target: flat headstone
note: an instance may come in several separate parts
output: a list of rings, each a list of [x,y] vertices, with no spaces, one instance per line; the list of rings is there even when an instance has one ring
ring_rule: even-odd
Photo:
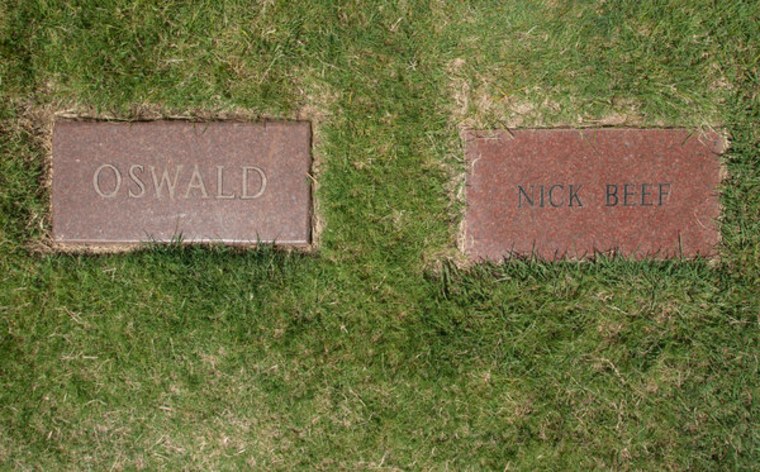
[[[636,258],[709,257],[715,254],[719,236],[716,220],[720,212],[718,188],[721,177],[719,155],[723,150],[724,140],[715,133],[700,134],[681,129],[524,129],[465,132],[467,168],[464,250],[472,260],[499,260],[511,256],[534,256],[546,260],[590,257],[597,253],[616,253]]]
[[[260,123],[163,121],[128,123],[73,121],[57,121],[54,126],[52,148],[52,234],[54,242],[66,245],[104,245],[175,241],[179,239],[186,242],[215,242],[246,245],[261,242],[300,246],[309,244],[311,228],[310,153],[311,126],[306,122],[264,122]]]

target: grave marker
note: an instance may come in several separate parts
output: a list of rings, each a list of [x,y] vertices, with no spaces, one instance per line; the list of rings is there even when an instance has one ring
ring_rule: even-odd
[[[216,242],[247,245],[263,242],[300,246],[309,245],[311,232],[310,155],[310,125],[305,122],[268,122],[264,123],[163,121],[128,123],[73,121],[59,121],[54,125],[52,165],[52,233],[55,242],[70,245],[95,245],[130,244],[149,241],[168,242],[180,237],[186,242]]]
[[[724,146],[724,140],[715,133],[701,134],[682,129],[526,129],[507,131],[465,131],[467,174],[464,250],[473,260],[499,260],[512,255],[535,256],[547,260],[590,257],[596,253],[614,251],[638,258],[714,256],[719,237],[716,221],[719,215],[720,154]]]

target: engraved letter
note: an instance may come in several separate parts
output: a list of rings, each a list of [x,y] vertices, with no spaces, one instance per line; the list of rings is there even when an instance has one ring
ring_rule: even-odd
[[[184,198],[186,199],[190,197],[191,190],[196,189],[200,190],[203,198],[208,198],[208,194],[202,176],[199,171],[197,163],[194,167],[190,180],[188,184]]]
[[[224,166],[220,165],[216,166],[217,170],[217,192],[216,199],[234,199],[235,197],[234,193],[230,195],[224,195],[223,190],[223,176]]]
[[[518,185],[518,208],[522,208],[523,195],[528,205],[532,206],[534,205],[533,192],[533,185],[530,186],[531,190],[531,195],[529,196],[526,192],[522,186]]]
[[[549,202],[551,206],[556,208],[562,206],[562,202],[555,204],[553,200],[553,193],[554,189],[559,187],[560,191],[564,189],[563,185],[558,184],[550,187],[548,194],[549,198]]]
[[[183,165],[178,165],[175,172],[174,179],[171,183],[167,171],[165,168],[162,174],[160,182],[156,174],[156,170],[154,166],[150,166],[152,174],[152,177],[157,198],[161,200],[162,196],[161,192],[163,187],[165,184],[169,192],[169,197],[172,201],[174,198],[174,192],[177,181],[178,176],[181,169]]]
[[[616,184],[606,184],[606,206],[616,206],[618,203],[618,198],[617,194],[618,188]],[[612,200],[614,197],[614,203]]]
[[[93,176],[93,185],[96,193],[102,197],[106,198],[110,198],[115,197],[119,190],[122,180],[121,175],[119,171],[115,166],[108,164],[104,164],[97,168]],[[101,189],[99,183],[99,176],[101,172],[104,168],[108,168],[112,169],[116,179],[116,183],[115,187],[113,191],[109,193],[104,193]]]
[[[630,204],[628,203],[629,199],[629,196],[635,196],[635,193],[629,192],[629,186],[632,190],[634,186],[635,185],[626,183],[625,185],[624,183],[624,201],[623,205],[626,206],[634,206],[634,204]]]
[[[580,199],[578,194],[581,189],[583,185],[577,185],[574,190],[574,185],[571,184],[569,187],[569,206],[573,208],[573,200],[577,201],[577,206],[584,207]]]
[[[663,205],[663,201],[664,195],[670,196],[670,190],[671,184],[669,183],[660,183],[659,186],[659,202],[658,206],[662,206]],[[664,188],[667,188],[667,190],[663,192]]]
[[[243,171],[243,188],[242,192],[241,199],[254,199],[260,197],[264,192],[266,188],[267,184],[267,179],[265,174],[261,168],[254,166],[249,167],[242,167]],[[248,195],[248,171],[251,170],[259,174],[261,181],[261,185],[259,190],[256,194],[252,195]]]
[[[142,174],[144,167],[141,165],[132,165],[129,169],[129,174],[130,178],[138,187],[140,191],[137,194],[133,193],[131,189],[129,189],[128,194],[129,198],[142,198],[145,194],[145,186],[141,179],[134,172],[139,169]]]
[[[650,196],[651,192],[646,189],[652,185],[645,183],[642,184],[641,201],[641,206],[652,206],[652,203],[647,203],[646,201],[646,197]]]

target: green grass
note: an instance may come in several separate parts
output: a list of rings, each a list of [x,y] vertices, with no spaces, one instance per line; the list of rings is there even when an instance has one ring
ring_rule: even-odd
[[[98,1],[4,0],[0,3],[0,462],[5,468],[36,469],[411,469],[585,470],[590,469],[754,469],[760,461],[760,6],[757,1],[689,1],[405,2]],[[61,111],[124,118],[160,115],[243,115],[312,119],[315,127],[319,210],[324,223],[319,249],[311,254],[190,247],[154,247],[128,254],[89,256],[34,252],[47,227],[47,192],[43,186],[49,117]],[[455,195],[464,169],[459,129],[465,126],[591,126],[602,124],[646,126],[714,126],[730,132],[732,145],[724,160],[730,175],[723,188],[720,261],[637,262],[618,259],[552,264],[519,260],[461,268],[455,242],[461,207]]]

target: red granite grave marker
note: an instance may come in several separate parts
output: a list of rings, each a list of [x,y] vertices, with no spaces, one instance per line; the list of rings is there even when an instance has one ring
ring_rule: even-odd
[[[469,131],[464,133],[468,171],[467,179],[464,250],[472,260],[499,260],[513,255],[536,256],[545,260],[591,257],[598,252],[615,252],[640,259],[705,256],[715,255],[719,236],[716,219],[719,215],[720,154],[725,141],[714,133],[701,134],[682,129],[525,129],[508,131]]]
[[[310,165],[310,125],[305,122],[268,122],[264,123],[163,121],[130,123],[72,121],[59,121],[54,125],[52,167],[52,233],[55,242],[67,245],[97,246],[151,241],[166,242],[179,238],[187,242],[217,242],[242,245],[263,242],[302,246],[310,243],[311,200],[309,179]]]

